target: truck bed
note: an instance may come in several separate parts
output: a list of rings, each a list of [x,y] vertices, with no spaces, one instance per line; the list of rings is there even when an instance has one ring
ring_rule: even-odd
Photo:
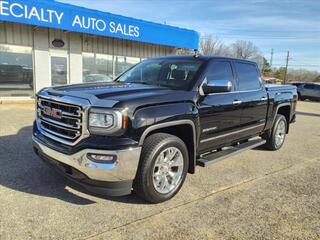
[[[296,90],[296,86],[290,85],[280,85],[270,84],[266,84],[265,86],[268,92],[269,91],[274,91],[279,92],[288,91],[292,91]]]

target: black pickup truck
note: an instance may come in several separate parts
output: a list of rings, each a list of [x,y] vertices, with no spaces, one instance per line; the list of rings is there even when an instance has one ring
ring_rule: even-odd
[[[266,149],[273,150],[280,149],[289,130],[290,123],[294,122],[297,99],[296,86],[285,86],[265,85],[261,80],[258,68],[254,62],[230,58],[197,56],[173,56],[150,59],[137,64],[110,83],[97,83],[63,86],[43,89],[37,95],[37,117],[34,124],[33,133],[34,150],[44,160],[49,163],[70,179],[75,181],[87,189],[96,193],[116,196],[129,194],[133,191],[146,200],[155,203],[162,202],[171,198],[179,191],[188,173],[194,173],[197,165],[203,167],[244,150],[264,145]]]

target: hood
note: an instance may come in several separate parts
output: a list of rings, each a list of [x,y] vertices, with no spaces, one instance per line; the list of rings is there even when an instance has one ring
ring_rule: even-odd
[[[54,87],[48,90],[49,93],[56,95],[61,95],[81,98],[89,100],[93,106],[124,108],[129,107],[134,109],[141,106],[175,102],[188,101],[193,99],[194,92],[175,90],[165,87],[150,85],[116,82],[112,82],[110,83],[94,83],[73,85]]]

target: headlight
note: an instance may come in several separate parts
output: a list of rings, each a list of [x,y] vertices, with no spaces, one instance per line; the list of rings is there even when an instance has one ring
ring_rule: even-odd
[[[89,122],[90,127],[94,127],[109,128],[113,126],[114,124],[114,117],[112,114],[104,113],[90,113]]]
[[[121,129],[123,125],[123,116],[122,112],[118,111],[111,110],[97,109],[91,109],[89,115],[89,119],[88,123],[89,127],[89,131],[92,133],[99,134],[112,133]]]

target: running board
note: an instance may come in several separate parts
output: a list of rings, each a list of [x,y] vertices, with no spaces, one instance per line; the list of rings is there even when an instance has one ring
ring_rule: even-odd
[[[262,145],[266,143],[266,140],[260,139],[254,139],[256,140],[251,140],[247,142],[238,145],[234,147],[228,148],[228,149],[215,152],[202,157],[199,159],[197,159],[197,165],[204,167],[208,166],[210,164],[215,163],[219,161],[237,154],[242,152],[246,150],[252,149]]]

